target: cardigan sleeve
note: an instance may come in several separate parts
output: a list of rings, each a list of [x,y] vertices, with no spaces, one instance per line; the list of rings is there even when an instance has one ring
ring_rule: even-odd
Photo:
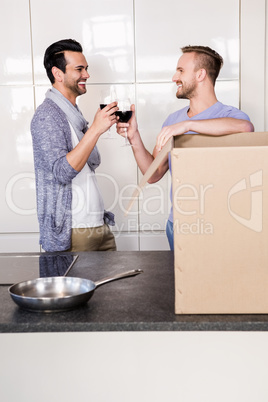
[[[35,163],[37,170],[42,170],[44,174],[52,175],[55,181],[62,184],[69,184],[78,173],[68,162],[66,156],[72,149],[71,134],[70,128],[67,120],[60,108],[49,100],[47,100],[37,109],[31,123],[31,130]]]

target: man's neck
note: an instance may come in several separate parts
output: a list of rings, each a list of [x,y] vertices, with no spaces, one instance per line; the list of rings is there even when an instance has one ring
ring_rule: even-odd
[[[196,97],[190,99],[190,105],[187,113],[190,118],[202,112],[212,106],[217,102],[217,99],[215,93],[211,94],[208,94],[200,96],[196,96]]]
[[[75,106],[76,104],[76,96],[73,95],[73,93],[69,93],[64,87],[60,87],[60,86],[54,84],[53,87],[57,89],[61,94]]]

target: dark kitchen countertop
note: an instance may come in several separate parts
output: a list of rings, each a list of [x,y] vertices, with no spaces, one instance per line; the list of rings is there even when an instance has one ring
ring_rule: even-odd
[[[71,311],[52,313],[42,313],[30,312],[20,309],[13,301],[8,292],[8,286],[0,285],[0,333],[50,332],[77,332],[100,331],[268,331],[268,315],[174,315],[174,284],[173,253],[169,251],[136,251],[134,252],[97,252],[79,253],[79,257],[68,276],[78,276],[96,281],[110,275],[132,269],[143,269],[143,273],[134,277],[124,279],[106,284],[96,289],[93,296],[87,304]]]

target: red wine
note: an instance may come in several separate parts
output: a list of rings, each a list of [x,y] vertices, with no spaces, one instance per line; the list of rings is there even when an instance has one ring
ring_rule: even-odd
[[[106,107],[108,105],[106,104],[100,104],[100,109],[102,109]]]
[[[126,123],[128,122],[132,115],[132,111],[116,111],[115,113],[119,118],[119,122]]]

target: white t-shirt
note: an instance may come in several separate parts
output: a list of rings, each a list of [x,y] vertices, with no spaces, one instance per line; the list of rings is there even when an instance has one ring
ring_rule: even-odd
[[[104,205],[102,197],[99,190],[95,173],[91,171],[87,163],[86,163],[82,170],[77,175],[72,181],[72,228],[85,228],[102,226],[104,223],[103,219],[104,213]],[[69,123],[71,130],[73,148],[79,143],[79,141],[76,134],[71,124]]]

